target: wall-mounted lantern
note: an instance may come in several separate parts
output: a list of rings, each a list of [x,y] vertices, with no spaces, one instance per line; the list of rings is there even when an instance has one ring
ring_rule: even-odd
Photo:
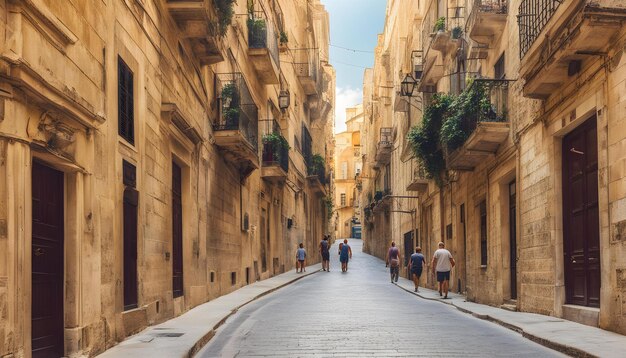
[[[290,95],[289,91],[283,90],[279,93],[278,101],[279,103],[279,109],[284,110],[288,108],[290,104]]]

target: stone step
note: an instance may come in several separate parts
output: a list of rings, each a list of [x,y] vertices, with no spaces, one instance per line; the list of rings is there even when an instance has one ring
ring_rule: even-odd
[[[505,303],[501,305],[500,308],[503,309],[514,312],[518,311],[517,310],[517,306],[518,305],[509,303]]]

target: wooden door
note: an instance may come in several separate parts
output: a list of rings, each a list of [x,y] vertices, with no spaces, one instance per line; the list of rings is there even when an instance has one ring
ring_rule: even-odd
[[[123,207],[123,280],[124,310],[130,310],[138,307],[138,286],[137,263],[137,233],[138,193],[134,188],[128,187],[124,190]]]
[[[261,246],[260,244],[261,267],[261,271],[263,272],[267,271],[267,235],[268,237],[267,228],[267,212],[265,208],[261,208],[260,229],[260,240]]]
[[[173,297],[179,297],[183,295],[183,245],[182,202],[182,170],[176,163],[172,162],[172,217],[173,227],[172,252],[173,274]]]
[[[63,173],[33,161],[32,178],[32,300],[31,304],[32,320],[31,336],[32,342],[32,357],[37,358],[52,357],[57,358],[64,355],[64,313],[63,309],[64,271],[64,179]]]
[[[516,229],[516,182],[512,181],[509,185],[509,239],[510,279],[510,299],[517,299],[517,252]]]
[[[564,251],[566,298],[568,303],[572,304],[595,307],[599,307],[600,279],[599,221],[598,204],[598,178],[596,117],[594,116],[563,139],[563,201],[564,223]]]
[[[409,231],[404,234],[404,266],[408,268],[406,269],[407,273],[407,278],[411,279],[412,278],[411,274],[410,269],[407,265],[411,256],[415,251],[413,250],[415,249],[413,235],[413,231]]]

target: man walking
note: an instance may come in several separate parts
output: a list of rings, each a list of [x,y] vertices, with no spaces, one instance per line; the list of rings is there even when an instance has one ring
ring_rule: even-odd
[[[401,258],[399,250],[396,246],[395,241],[393,241],[388,251],[386,266],[390,266],[391,283],[398,282],[399,272],[400,260]]]
[[[451,269],[455,266],[455,262],[451,254],[448,250],[444,248],[445,244],[441,241],[438,245],[439,249],[435,251],[432,261],[432,266],[435,271],[433,271],[433,275],[436,271],[437,280],[439,284],[439,293],[442,297],[442,290],[444,294],[444,299],[447,299],[449,282],[450,278],[450,273]]]
[[[415,288],[415,292],[419,292],[418,290],[419,284],[419,280],[422,273],[423,268],[425,260],[424,256],[421,253],[422,249],[419,246],[415,248],[415,253],[410,256],[409,262],[407,268],[409,268],[411,273]]]
[[[320,243],[319,248],[320,254],[322,258],[322,267],[323,271],[329,271],[329,245],[328,236],[326,235],[325,234],[323,239]]]

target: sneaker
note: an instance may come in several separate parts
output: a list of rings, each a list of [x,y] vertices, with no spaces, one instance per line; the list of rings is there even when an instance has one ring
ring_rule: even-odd
[[[442,296],[442,291],[439,291],[439,295]]]
[[[418,292],[418,289],[416,288],[415,287],[414,292]]]

